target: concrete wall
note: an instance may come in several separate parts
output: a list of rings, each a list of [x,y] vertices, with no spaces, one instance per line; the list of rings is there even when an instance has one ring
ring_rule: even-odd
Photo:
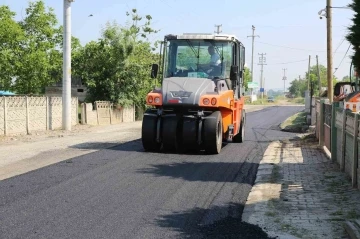
[[[90,103],[82,104],[82,112],[85,112],[82,116],[82,123],[92,125],[105,125],[116,124],[124,122],[135,122],[135,106],[127,107],[115,108],[111,102],[107,101],[96,101],[94,104]]]
[[[332,115],[332,122],[331,131],[337,132],[333,136],[331,141],[334,147],[330,147],[331,156],[333,160],[339,164],[341,170],[346,173],[346,175],[350,177],[354,187],[358,187],[360,190],[360,170],[359,165],[360,153],[360,136],[359,129],[360,119],[359,114],[344,110],[343,108],[338,107],[333,109],[334,115]],[[317,122],[317,125],[322,125],[327,126],[326,122]],[[327,133],[324,129],[325,139]],[[331,107],[335,107],[334,105]]]
[[[7,135],[28,134],[34,131],[51,130],[57,129],[62,127],[62,97],[43,97],[11,96],[5,96],[0,98],[0,135]],[[74,96],[72,99],[72,125],[76,125],[78,122],[78,99]]]

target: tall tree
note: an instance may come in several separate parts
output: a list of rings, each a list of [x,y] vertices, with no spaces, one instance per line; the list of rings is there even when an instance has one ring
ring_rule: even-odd
[[[127,13],[131,20],[126,26],[122,26],[116,23],[107,23],[102,32],[101,38],[97,41],[93,41],[89,43],[83,48],[79,52],[74,58],[74,65],[73,67],[75,74],[81,76],[88,88],[89,96],[88,101],[103,100],[108,100],[123,106],[131,104],[144,105],[145,94],[150,91],[151,85],[150,70],[150,66],[155,60],[151,45],[146,39],[149,34],[157,32],[151,28],[151,15],[146,15],[144,24],[141,20],[144,19],[138,15],[136,9],[133,9],[131,14]]]
[[[352,2],[349,6],[354,12],[354,17],[352,18],[352,22],[353,24],[348,28],[350,32],[346,35],[346,39],[352,44],[352,47],[354,51],[354,55],[352,57],[353,63],[356,69],[360,69],[360,14],[360,1],[358,0],[352,0]]]
[[[24,39],[24,33],[20,25],[16,22],[14,18],[16,14],[10,10],[9,6],[0,6],[0,60],[1,58],[0,67],[0,90],[10,90],[12,86],[12,81],[16,75],[16,70],[17,70],[20,52],[20,44]]]
[[[53,77],[55,72],[59,72],[61,57],[57,49],[61,47],[61,42],[59,42],[61,32],[57,26],[57,20],[52,8],[47,8],[42,0],[34,2],[30,2],[28,8],[26,8],[26,17],[21,21],[19,23],[24,32],[25,37],[21,42],[21,49],[17,71],[15,86],[15,90],[19,93],[30,94],[36,94],[43,93],[46,86],[56,81]]]

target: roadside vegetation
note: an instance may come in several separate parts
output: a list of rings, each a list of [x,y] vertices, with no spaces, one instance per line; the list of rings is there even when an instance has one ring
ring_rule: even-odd
[[[251,102],[246,102],[247,105],[294,105],[292,104],[299,105],[304,105],[305,103],[305,99],[302,97],[293,98],[289,98],[281,96],[278,96],[273,98],[273,102],[268,102],[268,96],[264,96],[263,100],[262,98],[261,100],[261,96],[259,96],[257,101]]]
[[[301,133],[306,131],[308,127],[306,120],[307,116],[307,113],[304,111],[297,113],[287,119],[282,123],[281,122],[280,127],[282,131],[291,132]]]

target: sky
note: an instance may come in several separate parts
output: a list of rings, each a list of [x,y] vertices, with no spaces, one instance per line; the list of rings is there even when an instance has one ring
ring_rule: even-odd
[[[97,40],[100,36],[102,27],[109,21],[115,21],[120,24],[125,24],[129,19],[126,15],[126,11],[136,8],[139,14],[144,16],[148,14],[152,16],[152,27],[161,31],[150,37],[150,41],[161,40],[166,34],[198,33],[214,33],[216,25],[222,24],[222,34],[235,34],[246,47],[246,65],[251,68],[252,39],[248,36],[252,35],[252,25],[256,27],[255,34],[261,36],[255,38],[254,53],[254,82],[260,82],[260,75],[259,54],[266,53],[266,64],[264,68],[265,89],[283,89],[284,85],[283,76],[286,68],[286,88],[293,79],[305,76],[308,66],[309,54],[311,58],[311,65],[316,65],[316,54],[319,59],[319,64],[326,66],[326,18],[320,19],[318,12],[326,7],[326,0],[253,0],[249,1],[229,0],[134,0],[104,0],[100,1],[90,0],[75,0],[72,4],[72,34],[84,44],[92,40]],[[344,38],[347,33],[347,29],[352,23],[353,11],[349,9],[337,9],[332,9],[333,17],[333,71],[336,77],[341,79],[349,73],[351,61],[350,57],[353,53],[352,48],[347,52],[350,43]],[[28,5],[29,0],[0,0],[0,4],[10,6],[11,10],[17,13],[16,19],[20,20],[25,14],[25,10]],[[45,0],[46,5],[53,8],[61,25],[63,21],[63,0]],[[345,7],[353,0],[332,0],[333,7]],[[93,17],[88,16],[93,13]]]

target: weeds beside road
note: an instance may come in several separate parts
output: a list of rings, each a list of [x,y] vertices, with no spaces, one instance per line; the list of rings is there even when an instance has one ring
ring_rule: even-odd
[[[307,121],[306,123],[307,113],[304,111],[302,111],[290,117],[281,124],[280,127],[282,131],[290,132],[301,133],[305,132],[308,128]]]

